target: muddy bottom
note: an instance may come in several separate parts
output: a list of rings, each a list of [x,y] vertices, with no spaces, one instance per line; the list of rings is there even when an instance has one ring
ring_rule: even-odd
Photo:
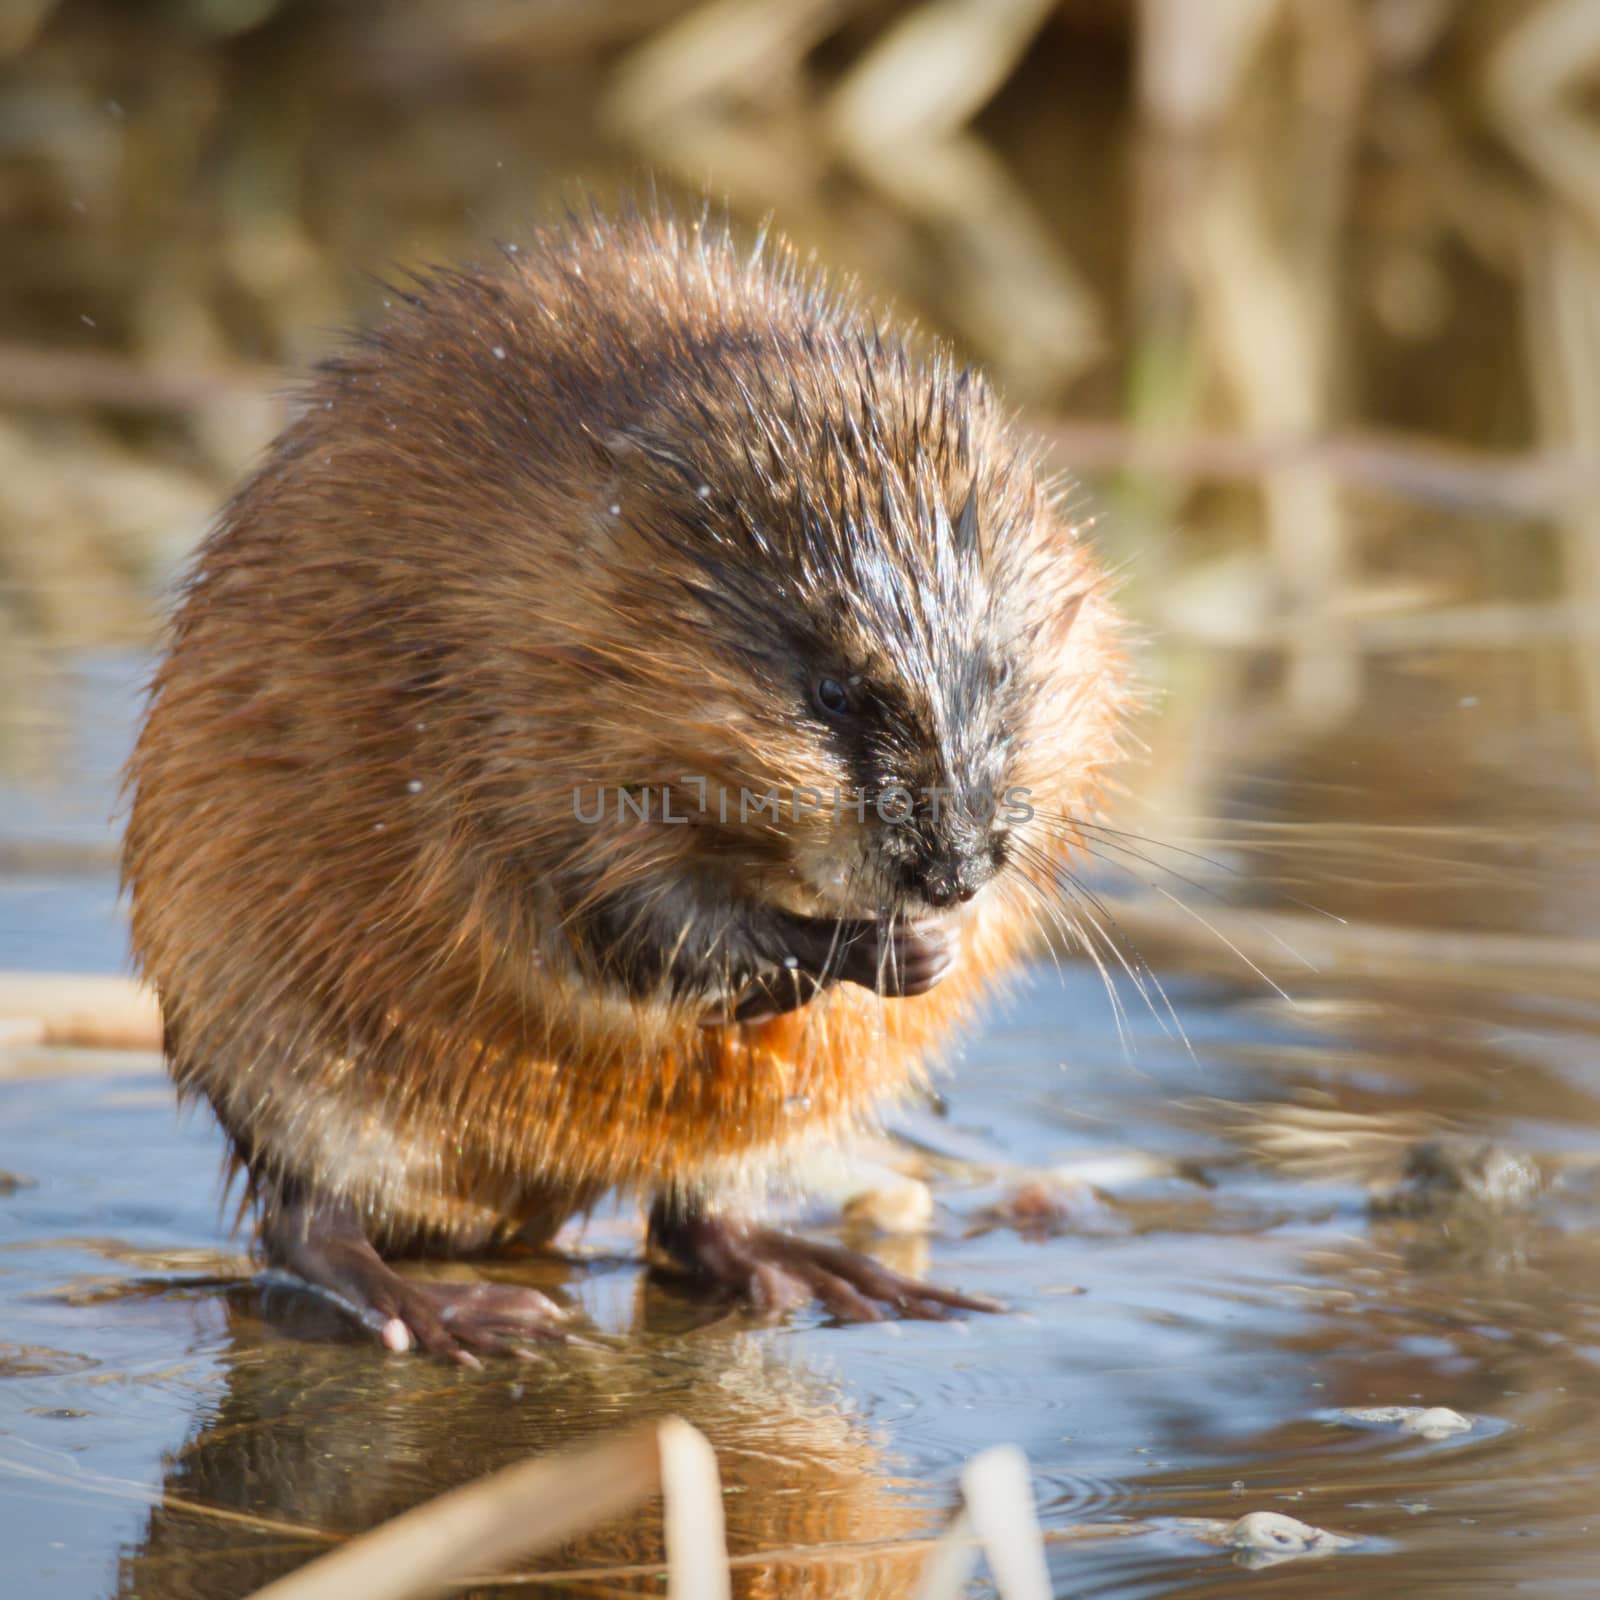
[[[562,1236],[560,1254],[486,1269],[539,1285],[576,1309],[592,1341],[475,1373],[382,1353],[314,1299],[255,1281],[219,1204],[219,1138],[204,1116],[178,1116],[155,1058],[0,1045],[0,1538],[5,1592],[37,1600],[242,1596],[354,1532],[494,1467],[652,1414],[686,1415],[717,1447],[741,1594],[909,1596],[964,1459],[998,1441],[1027,1451],[1057,1593],[1070,1596],[1592,1593],[1600,1554],[1591,1464],[1600,1456],[1600,992],[1591,959],[1599,857],[1592,778],[1561,730],[1513,698],[1498,717],[1458,729],[1460,672],[1445,703],[1432,659],[1389,664],[1370,690],[1392,726],[1275,745],[1230,763],[1201,828],[1130,822],[1233,870],[1167,854],[1104,889],[1164,905],[1154,881],[1224,931],[1305,937],[1320,970],[1272,971],[1287,1000],[1198,923],[1191,942],[1128,910],[1113,1005],[1092,962],[1047,960],[966,1044],[939,1107],[913,1107],[895,1121],[900,1157],[927,1175],[937,1200],[931,1235],[864,1241],[891,1264],[1006,1300],[1006,1314],[938,1324],[838,1326],[813,1313],[772,1328],[701,1306],[643,1273],[638,1218],[614,1208]],[[47,851],[0,886],[0,967],[115,971],[123,937],[96,812],[126,724],[125,669],[93,661],[66,675],[62,712],[82,734],[72,805],[0,790],[9,840]],[[649,1507],[472,1594],[658,1594],[659,1514]],[[1261,1511],[1282,1513],[1355,1541],[1319,1558],[1237,1550],[1219,1531]],[[853,1242],[821,1202],[795,1214],[800,1224]]]

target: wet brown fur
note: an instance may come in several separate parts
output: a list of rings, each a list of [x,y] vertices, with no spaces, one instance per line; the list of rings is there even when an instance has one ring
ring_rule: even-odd
[[[519,1229],[546,1233],[602,1188],[703,1190],[858,1122],[909,1084],[1035,937],[1037,893],[1052,895],[1073,839],[1058,819],[1090,810],[1114,750],[1122,683],[1116,625],[1091,559],[985,389],[939,353],[922,360],[780,259],[743,257],[719,228],[656,218],[568,223],[527,245],[502,273],[438,273],[397,294],[384,322],[310,381],[301,411],[198,552],[133,760],[125,863],[137,960],[160,994],[177,1085],[214,1105],[265,1206],[288,1190],[352,1199],[379,1248],[477,1248]],[[987,626],[973,571],[1004,588],[1022,710],[1010,728],[1008,780],[1032,790],[1026,852],[961,912],[962,964],[928,995],[888,1000],[849,983],[765,1024],[701,1027],[704,1006],[663,993],[632,998],[598,982],[551,882],[565,870],[599,886],[710,869],[701,826],[574,824],[573,785],[677,784],[685,773],[762,793],[851,782],[786,685],[767,682],[707,633],[738,626],[704,597],[759,534],[793,607],[830,606],[862,657],[893,656],[918,620],[836,603],[814,556],[869,524],[890,528],[909,605],[973,609],[951,636]],[[718,833],[716,869],[794,911],[828,910],[827,896],[794,864],[862,854],[857,823],[824,813]],[[953,562],[951,526],[971,492],[984,548],[975,568]]]

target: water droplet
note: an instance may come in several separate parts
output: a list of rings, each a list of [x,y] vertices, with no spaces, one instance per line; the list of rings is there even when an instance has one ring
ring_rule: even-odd
[[[497,345],[492,348],[492,352],[496,359],[503,360],[506,358],[506,352],[503,346]]]
[[[782,964],[786,970],[797,970],[799,966],[798,958],[793,955],[788,955],[783,958]]]
[[[375,822],[372,826],[372,831],[376,833],[381,833],[386,831],[386,823],[381,822]]]
[[[703,500],[709,499],[711,492],[711,487],[707,484],[700,484],[696,492],[698,497]]]
[[[406,786],[409,793],[416,794],[422,792],[424,786],[421,780],[417,779],[413,779],[408,781]]]
[[[620,516],[621,508],[620,503],[611,503],[608,508],[609,514],[613,516]]]
[[[86,327],[95,328],[97,325],[94,319],[87,314],[80,314],[80,320]]]

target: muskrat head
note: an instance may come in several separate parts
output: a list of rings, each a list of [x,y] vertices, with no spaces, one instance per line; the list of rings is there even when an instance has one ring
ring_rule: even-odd
[[[1028,461],[1005,437],[976,381],[941,370],[889,400],[871,373],[817,396],[791,395],[775,416],[757,405],[718,422],[739,437],[719,437],[715,460],[695,461],[679,439],[639,445],[659,472],[652,537],[670,546],[678,573],[685,680],[696,685],[679,714],[716,731],[700,744],[711,760],[730,851],[765,861],[769,897],[792,910],[838,917],[919,917],[974,900],[1008,865],[1030,814],[1027,761],[1060,649],[1082,597],[1082,561]]]
[[[885,496],[876,518],[846,521],[839,543],[803,512],[802,524],[839,555],[774,640],[771,683],[785,683],[792,708],[791,759],[795,768],[829,775],[813,826],[792,828],[789,841],[794,869],[810,891],[848,915],[939,910],[972,900],[1006,862],[1015,775],[1011,752],[1016,648],[978,549],[962,531],[976,516],[977,488],[972,486],[953,520],[939,497],[889,515],[895,496]]]

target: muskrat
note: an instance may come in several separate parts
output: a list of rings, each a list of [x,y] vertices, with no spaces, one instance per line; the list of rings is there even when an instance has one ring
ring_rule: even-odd
[[[737,1220],[726,1199],[796,1146],[848,1129],[906,1087],[1059,906],[1062,874],[1116,752],[1124,687],[1117,619],[1089,550],[986,384],[940,348],[921,355],[774,249],[740,253],[725,226],[652,214],[552,226],[494,270],[439,271],[408,281],[378,325],[317,371],[297,414],[197,551],[131,761],[124,867],[136,960],[161,997],[167,1059],[181,1093],[210,1101],[255,1204],[266,1258],[348,1303],[390,1345],[471,1357],[558,1327],[558,1308],[529,1288],[416,1282],[384,1258],[542,1241],[609,1188],[648,1194],[655,1255],[773,1310],[812,1296],[843,1317],[936,1314],[993,1303],[903,1278],[854,1253]]]

